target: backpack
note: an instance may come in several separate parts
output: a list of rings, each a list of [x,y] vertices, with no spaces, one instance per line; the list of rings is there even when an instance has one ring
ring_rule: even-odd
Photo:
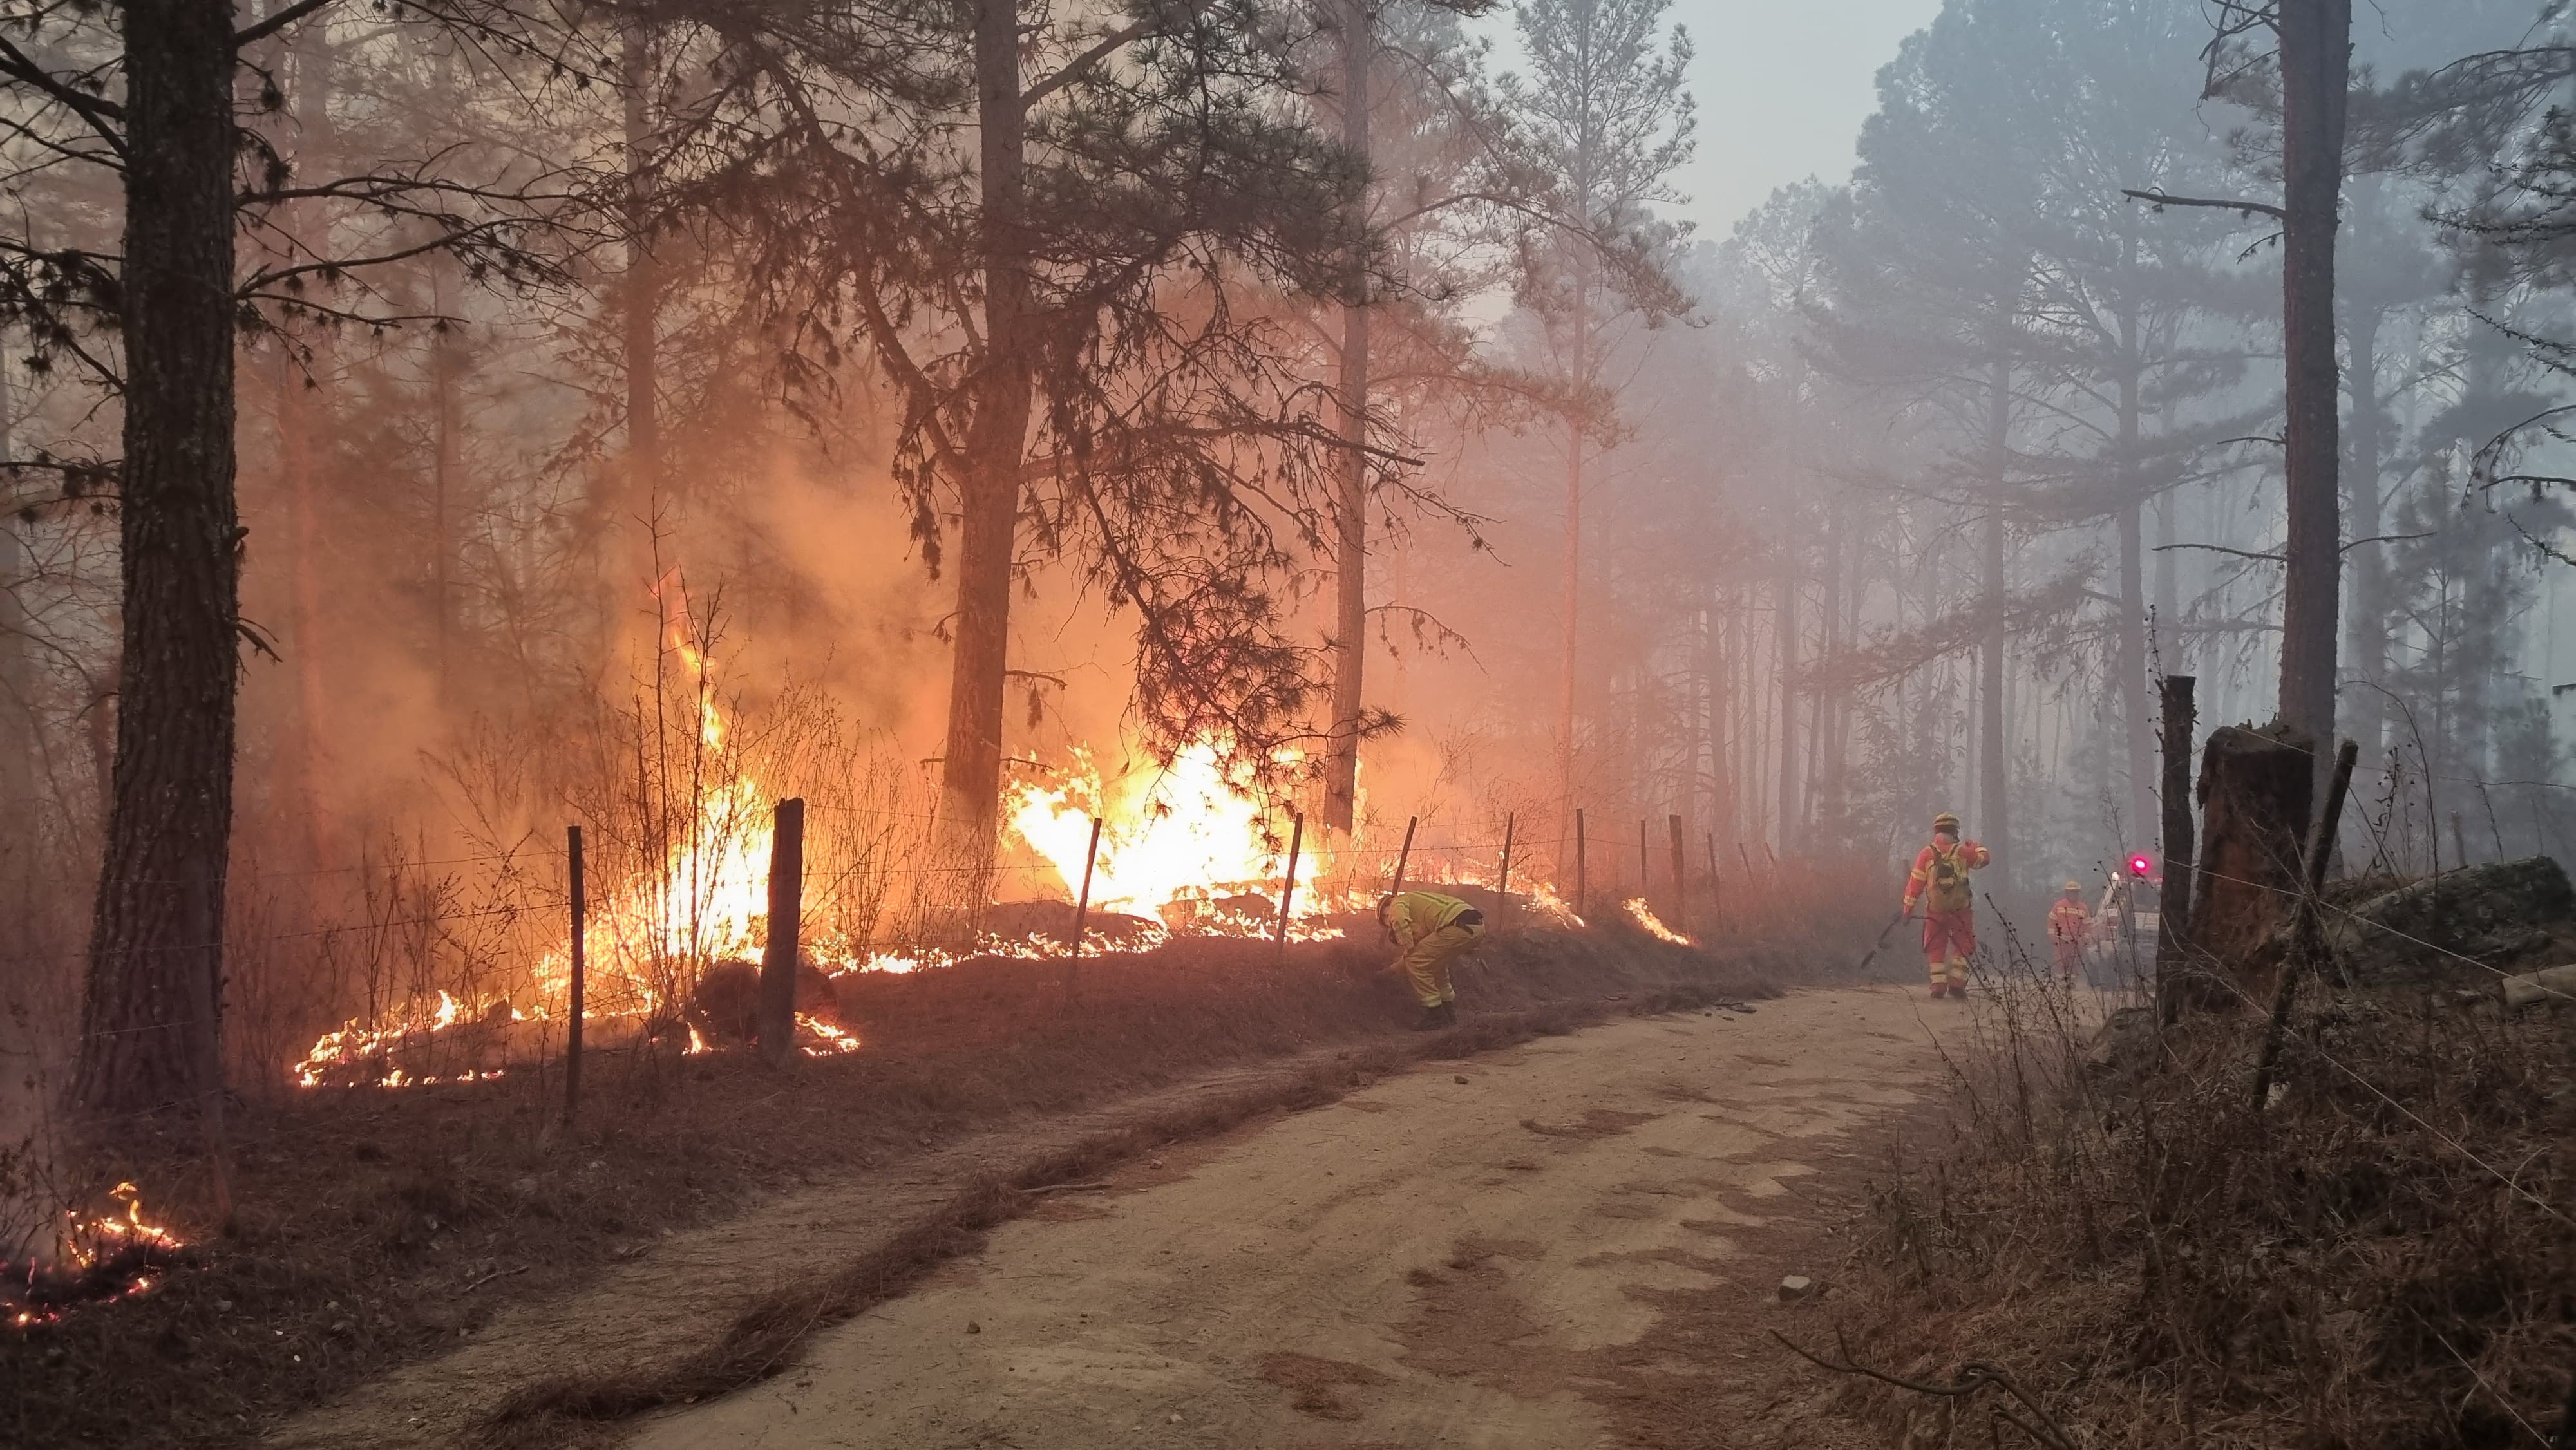
[[[1967,869],[1962,858],[1962,847],[1955,844],[1946,850],[1937,845],[1931,847],[1933,856],[1929,882],[1929,906],[1936,910],[1955,910],[1971,905],[1971,898]]]

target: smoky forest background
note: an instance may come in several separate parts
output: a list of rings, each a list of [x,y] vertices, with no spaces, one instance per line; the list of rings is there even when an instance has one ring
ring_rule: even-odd
[[[267,1095],[386,1069],[349,1042],[493,1013],[560,1032],[570,823],[587,831],[594,1012],[629,1012],[652,1038],[714,969],[759,952],[775,800],[805,801],[805,947],[832,973],[928,966],[1079,892],[1082,821],[1106,819],[1110,909],[1212,903],[1288,872],[1322,912],[1366,901],[1406,849],[1417,879],[1471,881],[1506,840],[1517,879],[1578,913],[1634,896],[1712,936],[1784,899],[1883,917],[1932,813],[1955,809],[1996,860],[1982,887],[2025,926],[2068,878],[2098,889],[2158,839],[2157,678],[2194,675],[2204,722],[2287,720],[2361,749],[2341,859],[2389,874],[2576,850],[2576,594],[2567,473],[2576,48],[2556,0],[2396,0],[2347,15],[2349,65],[2301,70],[2307,0],[1953,0],[1884,62],[1850,178],[1785,186],[1723,233],[1691,227],[1676,177],[1699,140],[1686,63],[1731,36],[1658,0],[828,0],[59,1],[0,14],[0,999],[13,1140],[58,1103],[141,1113],[225,1084]],[[1144,844],[1175,815],[1219,822],[1230,843]]]

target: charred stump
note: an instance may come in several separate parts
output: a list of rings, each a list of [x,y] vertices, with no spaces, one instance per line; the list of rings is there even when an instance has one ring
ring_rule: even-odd
[[[2187,939],[2200,968],[2176,984],[2194,1006],[2227,1005],[2261,985],[2247,978],[2262,975],[2267,945],[2289,917],[2299,894],[2303,835],[2311,813],[2315,754],[2307,735],[2277,723],[2266,728],[2225,727],[2213,732],[2205,746],[2197,790],[2203,822]],[[2226,973],[2224,982],[2211,977],[2210,972]]]

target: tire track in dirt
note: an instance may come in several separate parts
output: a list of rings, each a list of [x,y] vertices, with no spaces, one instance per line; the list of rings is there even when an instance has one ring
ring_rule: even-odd
[[[1942,1070],[1932,1035],[1966,1019],[1925,1012],[1900,988],[1799,993],[1743,1016],[1722,1011],[1626,1021],[1458,1064],[1431,1063],[1330,1106],[1253,1125],[1116,1172],[1107,1192],[1061,1195],[900,1297],[814,1338],[786,1371],[738,1394],[650,1416],[634,1439],[649,1450],[988,1447],[1553,1447],[1619,1443],[1619,1427],[1635,1424],[1638,1372],[1703,1380],[1743,1369],[1662,1361],[1647,1338],[1669,1303],[1773,1268],[1753,1247],[1816,1216],[1802,1184],[1846,1177],[1855,1138],[1921,1101]]]

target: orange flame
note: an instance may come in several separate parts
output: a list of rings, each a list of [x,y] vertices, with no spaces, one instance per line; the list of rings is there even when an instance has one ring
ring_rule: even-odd
[[[1643,897],[1631,899],[1624,903],[1625,909],[1636,923],[1654,937],[1673,944],[1688,946],[1693,944],[1690,938],[1673,931],[1661,922]]]

